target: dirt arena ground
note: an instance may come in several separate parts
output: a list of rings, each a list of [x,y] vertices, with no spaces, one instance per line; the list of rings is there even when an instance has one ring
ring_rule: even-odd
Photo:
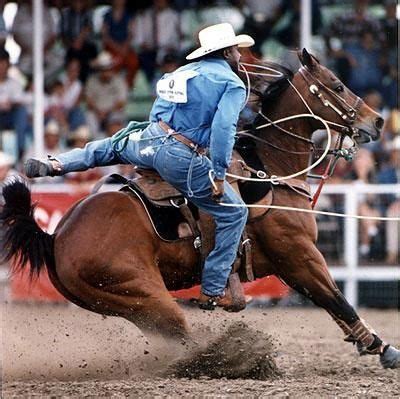
[[[145,336],[133,325],[124,320],[111,317],[105,318],[73,306],[54,306],[6,305],[2,304],[1,309],[3,398],[49,397],[53,398],[112,397],[116,398],[187,397],[227,398],[236,397],[296,397],[300,398],[343,397],[398,398],[400,394],[400,370],[382,370],[377,357],[369,356],[359,357],[352,345],[342,341],[341,333],[325,312],[315,309],[285,308],[250,309],[234,315],[222,311],[206,312],[190,308],[184,309],[190,324],[199,337],[217,337],[235,321],[241,321],[253,329],[270,334],[273,345],[273,355],[281,374],[262,381],[245,379],[237,380],[201,378],[192,379],[165,377],[165,367],[176,358],[177,353],[170,344],[160,339],[152,340]],[[389,342],[400,347],[400,322],[398,311],[374,310],[361,310],[360,314]]]

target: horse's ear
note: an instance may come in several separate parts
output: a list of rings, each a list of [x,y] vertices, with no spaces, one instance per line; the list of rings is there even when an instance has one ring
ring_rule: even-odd
[[[304,50],[298,52],[298,56],[302,65],[306,67],[310,70],[316,69],[318,65],[318,63],[316,59],[304,48],[302,49]]]

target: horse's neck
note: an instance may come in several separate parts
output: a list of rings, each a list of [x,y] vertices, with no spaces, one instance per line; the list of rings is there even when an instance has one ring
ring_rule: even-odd
[[[284,133],[275,127],[271,126],[260,130],[259,138],[260,137],[272,145],[260,145],[257,150],[258,155],[265,166],[269,174],[283,176],[292,174],[306,168],[309,164],[310,144]],[[267,115],[273,121],[277,120],[299,113],[306,113],[302,108],[298,111],[293,111],[300,108],[298,105],[294,106],[293,99],[294,93],[289,88],[273,109],[268,111]],[[295,119],[282,123],[279,126],[295,134],[310,139],[312,132],[308,121],[303,119]],[[284,151],[278,150],[272,146],[278,147]],[[305,180],[305,175],[298,177]],[[303,154],[295,154],[292,152],[299,152]]]

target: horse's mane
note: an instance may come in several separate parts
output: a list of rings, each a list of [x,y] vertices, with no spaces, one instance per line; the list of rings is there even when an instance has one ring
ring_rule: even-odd
[[[281,77],[259,75],[251,75],[251,84],[253,89],[261,91],[257,89],[263,88],[262,89],[260,94],[262,95],[261,99],[263,107],[268,107],[268,105],[273,103],[288,86],[290,81],[293,79],[294,73],[290,68],[279,63],[274,62],[267,60],[262,61],[260,60],[254,60],[254,64],[270,68],[282,74]]]
[[[294,73],[289,66],[290,65],[286,66],[280,63],[275,62],[268,60],[262,60],[256,59],[250,63],[270,68],[279,72],[282,73],[283,76],[279,78],[274,77],[262,76],[258,76],[254,75],[255,82],[259,81],[260,79],[264,84],[267,82],[272,84],[278,80],[284,78],[288,79],[292,79],[294,74]]]

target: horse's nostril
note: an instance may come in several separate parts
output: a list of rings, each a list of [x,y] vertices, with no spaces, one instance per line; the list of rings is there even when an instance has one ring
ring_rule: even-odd
[[[377,119],[376,117],[375,123],[375,127],[380,131],[383,127],[384,123],[384,119],[380,117],[378,117]]]

